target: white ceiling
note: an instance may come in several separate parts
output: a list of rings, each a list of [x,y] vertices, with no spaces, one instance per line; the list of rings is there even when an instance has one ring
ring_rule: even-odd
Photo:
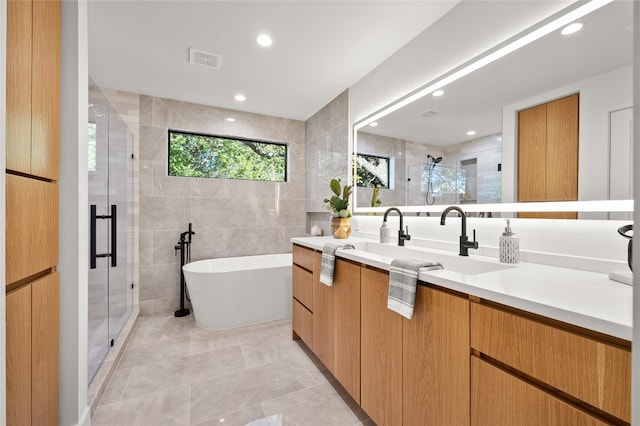
[[[96,84],[102,87],[287,118],[306,120],[343,91],[351,86],[457,4],[459,0],[429,1],[174,1],[106,1],[90,0],[89,5],[89,72]],[[221,70],[215,70],[188,64],[188,51],[191,47],[223,56]],[[255,38],[262,32],[270,33],[274,44],[268,48],[259,47]],[[247,101],[240,103],[233,99],[236,93],[245,94]]]
[[[438,98],[427,96],[381,119],[378,126],[362,128],[363,132],[441,146],[447,146],[502,132],[502,107],[561,87],[630,65],[633,61],[633,1],[616,1],[580,19],[584,26],[582,30],[570,36],[563,36],[557,31],[445,87],[445,95]],[[428,118],[419,116],[426,111],[434,111],[438,113]],[[472,136],[465,135],[468,130],[475,130],[476,134]]]

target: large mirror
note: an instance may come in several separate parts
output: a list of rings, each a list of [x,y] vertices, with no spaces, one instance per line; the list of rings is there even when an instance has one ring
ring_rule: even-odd
[[[433,92],[379,118],[369,124],[367,119],[355,124],[353,149],[357,154],[357,179],[361,184],[355,189],[356,207],[421,206],[460,204],[509,203],[521,201],[518,197],[518,113],[578,93],[577,97],[576,200],[632,199],[631,174],[632,125],[633,1],[617,0],[578,19],[583,28],[574,34],[563,35],[557,30],[443,87],[443,93]],[[627,218],[602,212],[598,218]],[[543,156],[533,161],[546,162]],[[373,186],[380,187],[374,194]],[[533,185],[545,185],[534,181]]]

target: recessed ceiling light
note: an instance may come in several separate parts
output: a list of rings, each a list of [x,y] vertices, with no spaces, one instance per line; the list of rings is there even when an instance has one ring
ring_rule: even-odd
[[[577,22],[570,24],[566,26],[561,30],[561,34],[564,35],[569,35],[577,32],[583,28],[583,23]]]
[[[270,36],[266,34],[262,34],[258,36],[256,40],[259,45],[264,47],[268,47],[272,45],[272,40]]]
[[[246,100],[246,97],[245,96],[241,94],[237,94],[236,96],[235,94],[235,99],[236,101],[240,101],[241,102]]]
[[[476,134],[476,131],[472,130],[468,131],[467,134],[468,136],[472,136]]]
[[[377,122],[373,122],[369,124],[371,127],[375,127],[379,125],[378,124]]]
[[[432,96],[437,97],[439,97],[443,95],[444,93],[444,91],[440,89],[435,91],[432,94]]]
[[[235,118],[231,117],[229,117],[225,120],[229,122],[234,122],[236,121]]]

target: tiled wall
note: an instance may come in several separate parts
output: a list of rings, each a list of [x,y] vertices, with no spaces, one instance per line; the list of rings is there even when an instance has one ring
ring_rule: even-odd
[[[330,234],[330,214],[323,206],[323,200],[331,195],[329,183],[332,178],[340,178],[343,184],[347,182],[350,171],[349,164],[349,153],[348,96],[348,91],[344,91],[305,122],[306,126],[306,201],[307,221],[306,226],[307,232],[313,225],[317,225],[324,230],[325,236]]]
[[[134,287],[133,298],[134,311],[139,302],[139,188],[139,151],[140,137],[139,133],[140,111],[140,97],[138,94],[110,89],[99,88],[101,91],[126,125],[133,135],[133,153],[134,157],[132,175],[130,177],[132,184],[131,205],[127,213],[128,217],[129,229],[127,233],[129,239],[128,245],[132,254],[128,259],[128,263],[127,268],[128,272],[127,281],[135,284],[137,291]]]
[[[179,259],[174,250],[180,233],[186,231],[189,223],[193,223],[192,260],[260,254],[288,252],[292,249],[289,238],[304,235],[305,229],[305,126],[304,122],[194,104],[141,95],[140,104],[140,308],[143,315],[172,312],[179,307]],[[289,143],[289,180],[284,183],[199,178],[171,177],[167,175],[167,131],[172,129]],[[234,122],[226,121],[233,116]]]

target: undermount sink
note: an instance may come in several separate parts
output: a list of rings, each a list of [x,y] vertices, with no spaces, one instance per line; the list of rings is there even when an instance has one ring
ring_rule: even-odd
[[[354,244],[355,248],[362,251],[395,259],[405,259],[409,258],[427,261],[440,262],[445,270],[467,275],[475,275],[492,272],[510,269],[515,267],[515,265],[504,264],[489,258],[480,259],[476,257],[465,257],[452,253],[450,254],[441,250],[435,250],[419,247],[398,246],[373,242],[359,242]]]

